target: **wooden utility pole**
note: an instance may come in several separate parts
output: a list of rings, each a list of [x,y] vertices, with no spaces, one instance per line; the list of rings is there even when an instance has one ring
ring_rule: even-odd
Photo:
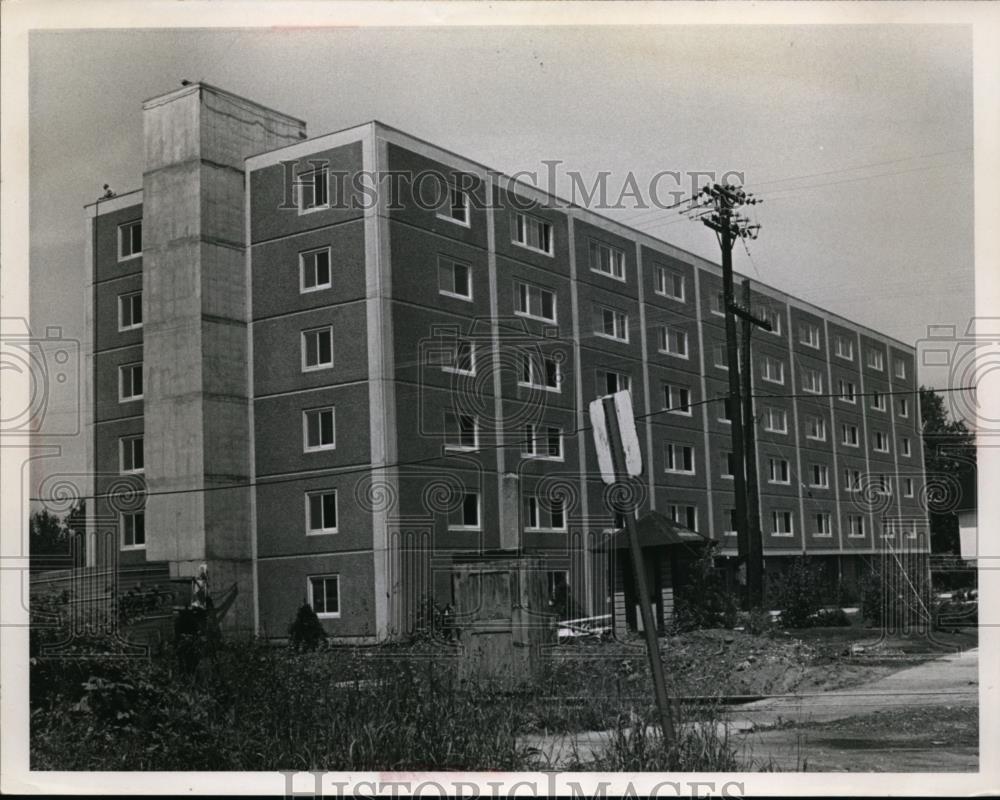
[[[742,368],[743,428],[745,439],[746,486],[747,496],[747,523],[749,543],[747,558],[747,580],[748,600],[750,609],[762,607],[764,602],[762,533],[760,525],[760,502],[756,452],[756,421],[753,399],[751,355],[751,333],[754,326],[750,312],[752,307],[749,278],[742,281],[743,293],[743,304],[746,314],[742,314]]]

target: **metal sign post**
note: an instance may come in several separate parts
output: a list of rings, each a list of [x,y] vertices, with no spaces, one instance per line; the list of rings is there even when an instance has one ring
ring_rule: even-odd
[[[602,478],[606,484],[627,483],[630,479],[639,475],[642,469],[641,457],[629,391],[624,391],[593,401],[590,405],[590,415]],[[644,562],[634,515],[635,503],[630,501],[627,507],[623,508],[634,572],[654,689],[665,744],[669,746],[674,739],[673,718],[668,698],[662,662],[659,655],[657,633],[650,605]],[[626,491],[621,494],[628,499],[632,493]]]

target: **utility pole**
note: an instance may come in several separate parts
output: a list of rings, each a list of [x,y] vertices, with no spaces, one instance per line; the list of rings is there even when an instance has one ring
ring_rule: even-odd
[[[742,367],[743,425],[745,440],[747,507],[747,526],[749,534],[749,542],[747,568],[747,582],[749,607],[753,609],[762,607],[764,602],[762,533],[760,526],[760,502],[756,452],[756,419],[753,400],[751,356],[751,333],[754,326],[751,320],[751,295],[749,278],[742,281],[743,293],[743,307],[747,313],[742,316]]]
[[[749,309],[744,309],[735,303],[732,263],[732,249],[736,239],[756,238],[760,225],[749,225],[749,220],[735,212],[741,206],[762,202],[737,186],[713,184],[705,187],[700,192],[714,208],[713,212],[700,218],[702,223],[716,232],[720,244],[723,275],[723,291],[729,386],[729,416],[731,420],[731,436],[736,470],[734,475],[739,561],[745,567],[747,574],[747,608],[753,608],[761,603],[751,588],[757,577],[751,577],[751,540],[754,527],[759,530],[759,520],[756,526],[751,527],[748,510],[747,489],[748,444],[746,438],[747,417],[741,401],[741,388],[739,355],[735,317],[740,316],[744,321],[770,330],[771,324],[752,315]]]

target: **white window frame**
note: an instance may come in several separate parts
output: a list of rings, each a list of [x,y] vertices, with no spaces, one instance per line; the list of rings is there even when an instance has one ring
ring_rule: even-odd
[[[709,309],[710,313],[714,315],[724,317],[725,315],[725,295],[724,291],[719,291],[713,295]]]
[[[541,498],[536,495],[532,495],[528,498],[528,520],[524,530],[535,532],[567,532],[568,524],[565,507],[565,503],[562,499],[558,500],[553,500],[543,503]],[[544,505],[551,505],[558,502],[561,506],[562,526],[551,525],[545,526],[541,525],[543,511],[549,515],[549,521],[552,522],[552,508],[546,509]],[[534,516],[534,524],[531,523]]]
[[[554,227],[552,223],[539,217],[522,212],[515,212],[513,220],[512,243],[527,250],[553,257],[554,251]],[[529,223],[538,226],[540,230],[548,229],[548,250],[530,244],[528,232]],[[518,239],[518,232],[523,233],[524,239]]]
[[[803,392],[814,394],[822,394],[823,390],[823,376],[821,371],[807,367],[804,367],[802,372],[803,376],[803,383],[802,388]]]
[[[336,430],[336,411],[334,405],[305,409],[302,412],[303,446],[303,452],[308,453],[335,450],[337,437]],[[329,444],[309,445],[309,414],[322,414],[328,411],[330,412],[332,419],[332,425],[333,441]],[[322,438],[322,426],[320,420],[320,438]]]
[[[854,358],[853,349],[853,341],[841,335],[837,335],[835,338],[835,354],[836,356],[845,360],[853,362]],[[842,345],[846,346],[846,353],[844,348]]]
[[[332,249],[328,246],[306,250],[299,253],[299,280],[300,294],[306,294],[332,288]],[[310,256],[315,256],[326,252],[327,260],[327,281],[323,283],[318,283],[318,268],[314,259],[312,267],[317,282],[314,286],[306,286],[306,276],[307,268],[306,259]]]
[[[454,184],[448,183],[448,191],[447,212],[438,211],[436,215],[438,218],[467,228],[471,228],[471,203],[470,196],[468,191]],[[456,207],[454,201],[456,196],[462,199],[462,204],[463,216],[460,218],[454,216],[453,211]]]
[[[587,255],[590,260],[590,271],[620,282],[626,282],[626,273],[625,252],[617,247],[591,238]],[[605,249],[608,253],[609,271],[602,270],[600,266],[600,255]],[[595,252],[598,257],[597,264],[593,263]]]
[[[887,407],[886,400],[886,394],[878,391],[873,391],[870,396],[871,401],[869,406],[872,410],[884,413]]]
[[[439,257],[438,262],[438,292],[440,295],[469,302],[473,300],[472,266],[468,263],[445,257]],[[467,295],[459,293],[453,289],[449,290],[442,287],[442,270],[450,271],[451,283],[452,287],[456,285],[455,276],[455,268],[461,268],[465,270],[466,274],[466,280],[468,291]]]
[[[838,384],[838,399],[842,402],[853,405],[857,405],[857,388],[854,382],[843,379],[839,379]],[[845,390],[850,388],[849,394]]]
[[[121,474],[140,474],[144,473],[144,434],[136,434],[123,436],[119,438],[119,470]],[[133,467],[127,468],[125,464],[125,457],[128,448],[133,445],[136,441],[140,442],[140,448],[142,455],[143,466],[138,468]],[[135,461],[134,455],[134,446],[131,451],[133,466]]]
[[[884,360],[884,354],[882,351],[869,347],[866,360],[866,366],[869,368],[879,372],[884,372],[885,367]]]
[[[827,428],[825,418],[813,415],[807,415],[806,420],[806,426],[805,439],[813,441],[827,441]],[[817,422],[818,435],[812,435],[809,431],[812,422]]]
[[[907,372],[906,369],[906,362],[902,359],[896,358],[898,359],[894,359],[894,377],[900,380],[905,380]]]
[[[792,511],[778,509],[771,512],[771,535],[777,537],[794,537],[794,515]],[[779,530],[778,523],[779,519],[788,523],[788,530]]]
[[[334,352],[333,329],[330,325],[307,329],[301,331],[300,341],[301,353],[301,364],[302,372],[310,372],[319,371],[332,368],[334,364]],[[307,356],[308,350],[307,341],[307,337],[312,334],[318,334],[325,331],[329,333],[330,341],[330,362],[319,362],[315,365],[307,365]],[[317,342],[317,356],[319,356],[319,346]]]
[[[865,529],[865,523],[864,516],[859,514],[848,514],[847,516],[848,538],[865,538],[866,534]],[[859,523],[860,530],[855,533],[855,522]]]
[[[807,322],[800,322],[799,331],[799,343],[813,349],[819,350],[821,346],[821,335],[819,325]],[[808,334],[803,337],[803,333]]]
[[[525,423],[525,438],[522,444],[521,457],[529,459],[559,462],[563,462],[565,458],[563,429],[558,426],[543,424]],[[549,438],[554,431],[558,438],[558,455],[552,455],[549,451]],[[522,449],[526,447],[531,449]]]
[[[761,329],[765,332],[778,337],[782,336],[782,315],[780,311],[773,309],[768,306],[760,306],[758,309],[758,315],[765,320],[771,325],[771,330]]]
[[[732,419],[726,416],[727,409],[729,408],[729,398],[723,398],[723,402],[719,405],[722,410],[722,414],[716,418],[719,422],[726,425],[732,425]]]
[[[873,451],[881,453],[889,453],[890,451],[888,434],[882,431],[873,431]],[[881,447],[879,441],[881,438]]]
[[[769,457],[768,462],[768,483],[776,485],[791,485],[791,469],[790,462],[786,459]],[[782,470],[784,474],[784,479],[779,475]],[[783,470],[776,469],[783,465]]]
[[[677,270],[663,266],[656,265],[656,284],[655,293],[659,295],[681,303],[686,303],[686,280],[684,274]],[[680,295],[674,294],[673,291],[677,285],[675,279],[679,280],[680,284]],[[668,291],[668,283],[671,284]]]
[[[901,447],[901,455],[904,457],[911,457],[912,453],[911,444],[911,439],[908,437],[901,437],[900,443]]]
[[[452,452],[474,452],[479,450],[480,444],[480,430],[477,416],[470,414],[463,414],[445,410],[445,441],[444,450]],[[462,436],[461,421],[463,417],[472,420],[474,444],[472,446],[461,444]],[[450,429],[449,422],[454,422],[455,430]],[[452,436],[458,443],[452,442]]]
[[[771,433],[787,434],[788,430],[787,410],[770,406],[765,408],[765,419],[764,430]],[[777,427],[774,422],[777,417],[781,422],[781,427]]]
[[[129,232],[129,242],[131,247],[131,232],[133,228],[138,227],[140,231],[140,238],[142,238],[142,226],[143,221],[139,219],[117,225],[118,238],[117,247],[118,262],[124,262],[143,256],[142,243],[140,243],[140,249],[125,256],[123,247],[124,241],[124,234],[126,230]]]
[[[608,376],[613,375],[616,377],[616,383],[620,384],[624,382],[624,387],[620,387],[615,391],[627,391],[631,392],[632,386],[632,378],[630,374],[623,373],[612,370],[603,370],[599,373],[603,378],[603,386],[599,387],[603,396],[614,393],[608,393],[603,390],[607,389]]]
[[[307,575],[307,595],[309,604],[319,619],[336,619],[341,617],[342,601],[340,574]],[[324,602],[326,591],[325,582],[329,580],[335,580],[337,589],[336,595],[337,601],[337,612],[323,611],[316,610],[313,580],[320,580],[324,581]]]
[[[905,477],[904,481],[903,498],[913,498],[915,493],[914,492],[914,480],[910,477]]]
[[[907,397],[900,397],[899,399],[900,403],[898,411],[898,416],[901,418],[909,418],[909,405]]]
[[[628,313],[604,306],[596,306],[600,316],[600,328],[594,332],[599,337],[623,343],[629,343],[629,332]],[[608,333],[605,329],[608,321],[608,314],[610,316],[612,332]]]
[[[299,216],[330,209],[330,174],[328,166],[323,165],[300,173],[295,178],[296,205]],[[325,176],[324,186],[325,199],[324,203],[317,203],[306,208],[304,204],[304,191],[306,181],[312,183],[315,200],[315,187],[318,185],[314,177],[321,174]]]
[[[779,385],[784,385],[785,381],[784,368],[784,362],[771,356],[765,355],[762,359],[762,369],[761,374],[762,380]],[[777,365],[777,378],[772,376],[773,368]]]
[[[119,516],[120,550],[127,551],[145,550],[147,539],[145,529],[145,510],[130,512],[122,512]],[[135,544],[135,518],[143,517],[143,540],[141,544]],[[132,518],[133,543],[129,545],[126,541],[126,519]]]
[[[664,450],[665,458],[665,466],[664,471],[671,474],[696,475],[696,456],[694,446],[680,442],[676,443],[672,442],[667,442]],[[683,456],[685,450],[690,451],[690,458],[691,468],[687,469],[670,466],[679,462],[683,464],[684,460]]]
[[[693,416],[691,401],[692,395],[690,388],[668,383],[662,383],[665,403],[664,410],[672,414],[689,417]],[[686,393],[686,403],[682,401],[682,393]],[[675,394],[677,398],[677,403],[674,402]]]
[[[860,441],[859,430],[858,426],[847,423],[842,423],[842,437],[841,441],[842,445],[855,448],[859,447]],[[853,437],[847,437],[848,431],[853,431]],[[849,438],[854,440],[849,442]]]
[[[731,451],[724,451],[723,468],[720,478],[724,480],[735,480],[735,462],[732,466],[732,471],[731,469],[730,460],[735,461],[735,454]]]
[[[478,492],[462,491],[462,502],[458,509],[458,513],[463,521],[459,523],[448,522],[448,530],[453,531],[478,531],[482,529],[482,495]],[[464,523],[465,505],[466,497],[474,496],[476,499],[476,513],[477,519],[474,525]]]
[[[698,531],[698,505],[669,504],[667,507],[667,516],[674,523],[692,531]],[[693,511],[693,524],[689,524],[688,515],[688,510]]]
[[[816,512],[813,516],[814,527],[813,536],[819,538],[832,538],[832,518],[830,512]]]
[[[443,364],[441,368],[443,372],[460,375],[468,376],[472,376],[476,375],[477,350],[475,342],[467,339],[456,339],[453,353],[453,357],[450,364]],[[460,351],[463,346],[467,346],[469,349],[471,369],[463,369],[457,366]]]
[[[825,464],[812,463],[810,470],[810,488],[816,488],[829,489],[829,466]],[[819,471],[817,476],[817,467]]]
[[[849,494],[859,492],[861,489],[861,471],[850,467],[845,467],[845,492]]]
[[[671,325],[664,325],[660,327],[658,334],[658,349],[660,353],[686,360],[690,359],[690,343],[687,330]],[[683,342],[683,352],[671,349],[671,334],[674,334],[675,342]]]
[[[562,380],[561,362],[543,354],[541,368],[532,353],[523,352],[519,355],[523,359],[519,365],[517,386],[561,394]],[[556,372],[556,386],[550,386],[542,381],[546,380],[547,375],[546,362],[554,364]],[[529,381],[524,381],[521,376],[523,364],[529,364]]]
[[[142,374],[142,361],[138,362],[131,362],[119,365],[118,369],[119,379],[119,403],[136,401],[143,399],[144,385],[144,378]],[[130,375],[133,368],[138,368],[141,380],[143,384],[143,391],[138,394],[125,395],[125,378],[126,370],[128,370]],[[130,380],[132,387],[134,390],[134,381]]]
[[[522,317],[555,324],[558,318],[557,297],[556,291],[520,280],[515,280],[514,285],[515,296],[514,301],[515,314]],[[542,295],[547,294],[551,296],[552,308],[552,317],[547,317],[541,312],[544,305]],[[526,309],[520,309],[522,294],[526,305]],[[537,298],[537,313],[533,309],[534,303]]]
[[[336,488],[329,488],[325,489],[305,491],[305,533],[309,536],[326,535],[339,533],[339,522],[340,518],[339,507],[339,494]],[[320,511],[323,518],[324,527],[312,528],[311,509],[311,501],[313,497],[323,498],[329,495],[333,495],[334,503],[334,514],[336,518],[336,524],[332,527],[327,527],[322,499],[320,501]]]
[[[125,293],[118,295],[118,332],[124,332],[143,328],[142,313],[142,291]],[[139,298],[139,312],[140,320],[138,323],[132,322],[128,324],[124,323],[125,309],[126,301],[128,301],[129,307],[129,314],[134,320],[134,305],[132,302],[134,298]]]
[[[728,353],[725,345],[715,344],[713,347],[713,366],[717,368],[728,372],[729,370],[728,362]]]
[[[723,518],[723,527],[726,527],[727,521],[729,525],[731,525],[736,515],[736,508],[723,508],[722,512]],[[739,532],[735,529],[727,529],[723,531],[725,536],[737,536]]]

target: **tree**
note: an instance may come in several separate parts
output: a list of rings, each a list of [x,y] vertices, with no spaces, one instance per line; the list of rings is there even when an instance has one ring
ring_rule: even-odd
[[[29,542],[29,567],[32,572],[64,568],[69,567],[70,547],[70,539],[66,529],[59,517],[44,509],[31,515],[29,522],[30,537]]]
[[[924,465],[928,483],[949,487],[964,484],[970,477],[974,484],[976,465],[976,454],[973,435],[963,420],[951,420],[942,395],[922,385],[919,390],[924,451]],[[953,498],[936,496],[931,491],[928,501],[931,535],[931,552],[936,553],[960,553],[958,524]]]

